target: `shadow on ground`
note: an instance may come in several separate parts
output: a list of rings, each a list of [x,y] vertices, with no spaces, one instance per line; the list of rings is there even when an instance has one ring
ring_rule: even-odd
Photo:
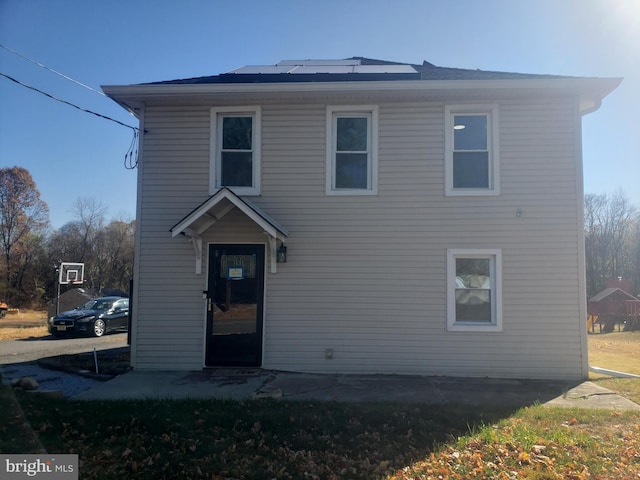
[[[95,378],[102,380],[107,380],[130,371],[130,347],[126,346],[111,349],[101,350],[95,353],[91,352],[55,356],[41,359],[37,361],[38,365],[44,368]]]

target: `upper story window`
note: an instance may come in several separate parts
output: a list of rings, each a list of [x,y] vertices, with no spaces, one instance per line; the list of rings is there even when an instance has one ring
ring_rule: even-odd
[[[446,195],[499,195],[499,165],[497,116],[497,106],[473,105],[475,106],[449,106],[445,107],[446,128],[445,132],[446,160]]]
[[[492,249],[449,249],[447,253],[447,303],[448,331],[502,331],[502,282],[501,251]]]
[[[239,195],[260,195],[260,176],[261,112],[259,107],[228,107],[226,108],[212,108],[211,113],[211,148],[210,171],[210,194],[222,187],[228,187]]]
[[[377,145],[378,111],[376,106],[341,106],[327,108],[327,154],[326,177],[326,193],[333,195],[350,195],[377,194]]]

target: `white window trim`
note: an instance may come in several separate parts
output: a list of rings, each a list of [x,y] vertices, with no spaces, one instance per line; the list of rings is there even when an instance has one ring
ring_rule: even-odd
[[[475,332],[499,332],[503,331],[502,312],[502,253],[500,249],[447,249],[447,331]],[[492,305],[496,306],[492,313],[492,323],[465,322],[460,322],[456,321],[456,300],[455,296],[456,286],[456,258],[487,258],[492,260],[492,272],[491,285]]]
[[[253,118],[252,133],[252,168],[253,166],[252,177],[253,185],[250,187],[227,187],[238,195],[260,195],[261,191],[261,107],[257,106],[242,106],[240,107],[217,107],[211,108],[210,125],[210,154],[209,177],[209,194],[212,195],[223,187],[220,182],[221,176],[221,149],[219,143],[221,140],[221,123],[218,119],[226,114],[237,115],[244,114]]]
[[[498,105],[478,104],[476,105],[445,105],[445,196],[469,196],[500,195],[500,166]],[[453,181],[454,121],[454,116],[466,114],[488,114],[488,124],[489,175],[489,188],[453,188]]]
[[[365,105],[347,106],[328,106],[326,113],[326,195],[377,195],[378,185],[378,106],[372,105]],[[335,189],[335,155],[334,140],[337,122],[335,121],[339,114],[346,115],[365,115],[371,119],[368,126],[370,143],[368,161],[367,165],[369,169],[368,182],[369,184],[367,189]]]

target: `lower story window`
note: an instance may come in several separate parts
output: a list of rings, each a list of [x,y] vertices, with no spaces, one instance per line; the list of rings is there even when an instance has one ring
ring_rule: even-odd
[[[447,310],[448,330],[455,331],[502,331],[502,308],[501,251],[496,249],[449,249],[447,253]]]

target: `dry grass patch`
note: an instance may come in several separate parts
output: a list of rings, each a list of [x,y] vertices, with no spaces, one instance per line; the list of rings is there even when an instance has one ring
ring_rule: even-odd
[[[26,338],[47,336],[49,334],[47,326],[47,315],[45,311],[29,310],[20,310],[19,313],[8,314],[5,318],[0,319],[0,341],[22,339]]]
[[[614,332],[605,334],[590,334],[588,339],[589,345],[589,364],[597,367],[640,375],[640,332]],[[590,379],[603,387],[617,392],[636,403],[640,403],[640,379],[615,378],[602,374],[591,372]]]
[[[47,320],[47,312],[45,311],[25,309],[19,309],[17,313],[8,313],[4,319],[0,319],[0,328],[9,325],[19,324],[24,325],[30,325],[45,324]]]
[[[15,340],[36,337],[43,337],[49,335],[48,326],[32,326],[30,327],[6,327],[0,328],[0,341],[9,340]]]
[[[640,331],[635,332],[615,332],[604,334],[590,334],[588,339],[589,343],[589,355],[590,365],[640,375]]]

